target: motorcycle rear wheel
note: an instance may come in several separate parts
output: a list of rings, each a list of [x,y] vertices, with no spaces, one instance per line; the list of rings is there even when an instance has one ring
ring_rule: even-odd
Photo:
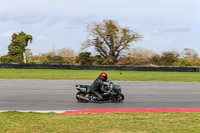
[[[123,101],[124,99],[124,95],[122,94],[120,95],[118,96],[120,97],[113,97],[112,96],[111,101],[115,103],[119,103]]]
[[[78,97],[77,96],[77,95],[85,97],[86,94],[81,92],[77,92],[76,97],[76,99],[80,102],[84,103],[88,102],[88,100],[82,99]]]

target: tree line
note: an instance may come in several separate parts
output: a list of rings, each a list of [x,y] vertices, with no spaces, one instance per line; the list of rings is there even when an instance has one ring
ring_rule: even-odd
[[[87,51],[87,48],[94,47],[95,51],[95,55],[92,55],[91,52],[82,52],[77,55],[75,53],[72,49],[68,49],[64,48],[63,49],[53,50],[49,52],[38,55],[32,55],[31,50],[26,47],[33,41],[33,37],[23,32],[15,33],[12,36],[11,43],[8,47],[8,54],[4,56],[0,57],[0,63],[4,63],[8,64],[13,63],[18,63],[53,64],[57,64],[80,65],[123,65],[146,66],[200,66],[200,60],[196,51],[190,48],[186,48],[180,53],[173,51],[164,51],[160,54],[158,54],[153,51],[149,49],[141,48],[132,48],[133,43],[138,41],[144,38],[139,33],[135,32],[127,27],[121,27],[116,21],[112,20],[104,20],[100,23],[94,23],[87,26],[88,37],[86,41],[82,45],[82,51]]]
[[[121,56],[117,62],[116,61],[115,65],[121,65],[140,66],[182,66],[180,67],[189,66],[200,66],[200,58],[199,58],[197,53],[195,50],[188,48],[183,49],[181,53],[174,51],[164,51],[160,54],[158,54],[153,51],[152,50],[138,47],[139,48],[134,48],[130,50],[130,51],[127,55]],[[104,64],[104,60],[99,56],[91,56],[91,53],[87,52],[82,52],[84,53],[80,53],[76,58],[77,63],[84,65],[105,65],[107,64]]]

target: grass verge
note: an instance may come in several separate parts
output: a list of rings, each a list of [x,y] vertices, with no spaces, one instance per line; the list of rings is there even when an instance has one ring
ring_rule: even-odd
[[[93,80],[103,71],[89,70],[65,70],[35,69],[0,69],[0,79],[34,79],[55,80]],[[119,81],[158,81],[177,82],[200,82],[200,73],[196,72],[157,72],[137,71],[104,71],[109,74],[109,78],[110,80]]]
[[[131,132],[146,133],[150,132],[161,133],[174,133],[181,132],[179,133],[190,132],[200,132],[200,113],[148,113],[128,114],[130,113],[125,114],[121,113],[115,114],[93,114],[71,115],[61,115],[53,113],[41,114],[43,113],[29,113],[15,112],[11,112],[6,112],[0,113],[0,132],[2,133],[6,132],[7,133],[13,133],[13,132],[17,133],[26,132],[26,133],[33,132],[47,132],[80,133],[98,133],[102,132],[117,133]]]

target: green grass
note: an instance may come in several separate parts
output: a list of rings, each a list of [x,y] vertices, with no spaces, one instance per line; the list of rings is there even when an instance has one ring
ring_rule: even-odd
[[[0,69],[0,79],[35,79],[56,80],[93,80],[103,71],[89,70],[60,70],[40,69]],[[105,71],[109,76],[108,75],[109,80],[120,81],[159,81],[178,82],[200,82],[200,73],[198,72],[157,72],[137,71]]]
[[[0,114],[0,132],[3,133],[33,133],[31,132],[40,133],[52,132],[57,133],[98,133],[102,132],[117,133],[131,132],[142,133],[180,133],[192,132],[200,133],[200,113],[154,113],[124,114],[94,114],[72,115],[61,115],[53,113],[41,114],[43,113],[32,113],[10,112],[4,112]]]

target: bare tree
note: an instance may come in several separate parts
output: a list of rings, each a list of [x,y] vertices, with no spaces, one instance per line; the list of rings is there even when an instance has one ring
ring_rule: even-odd
[[[58,50],[57,51],[57,55],[63,57],[74,57],[75,55],[75,54],[74,50],[67,48],[69,49],[63,48]]]
[[[130,57],[137,58],[150,58],[155,55],[157,54],[153,51],[152,50],[139,47],[138,47],[136,48],[131,49],[130,53]]]
[[[182,51],[181,55],[185,58],[194,59],[198,58],[198,55],[196,51],[192,49],[188,48],[186,48]]]
[[[89,25],[88,26],[89,37],[87,41],[84,43],[83,44],[83,49],[93,46],[95,49],[102,57],[105,60],[106,64],[115,64],[120,56],[130,48],[133,41],[136,41],[142,37],[139,33],[132,31],[127,27],[123,28],[118,25],[116,21],[112,20],[104,20],[103,23],[96,23]]]
[[[24,57],[25,63],[29,62],[29,60],[33,54],[32,53],[30,48],[25,48]]]

